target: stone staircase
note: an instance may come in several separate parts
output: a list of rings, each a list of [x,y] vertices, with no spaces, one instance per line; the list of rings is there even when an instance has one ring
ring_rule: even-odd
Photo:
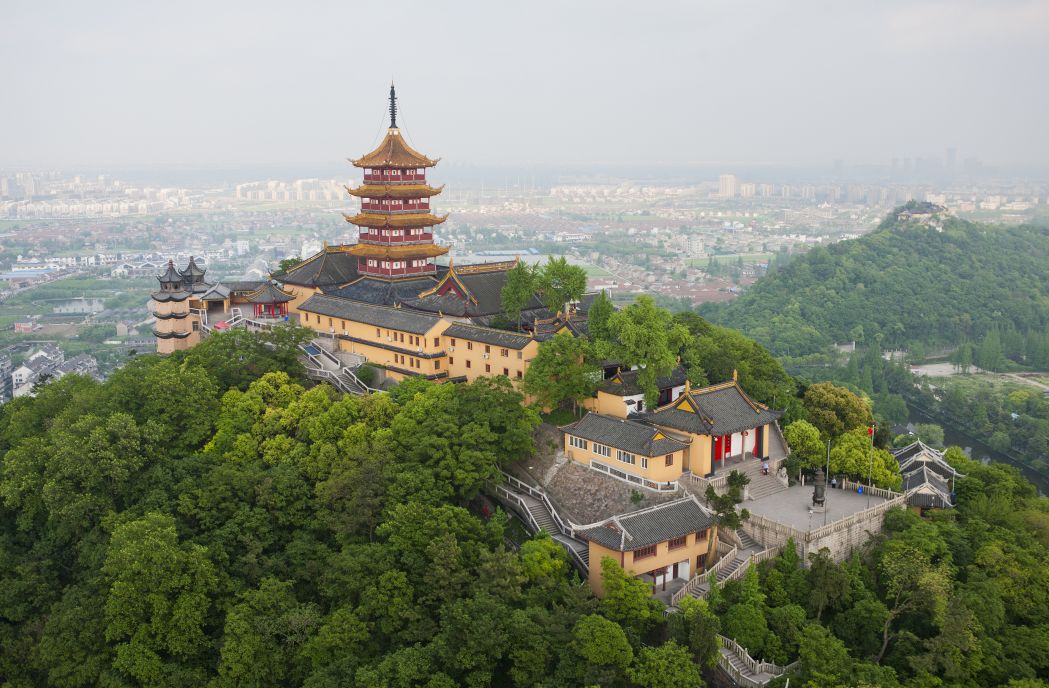
[[[763,547],[750,536],[741,529],[740,530],[735,531],[737,536],[742,544],[743,545],[743,549],[752,552],[759,552]]]
[[[551,537],[565,548],[579,567],[585,578],[589,572],[589,546],[587,542],[573,537],[570,533],[562,531],[553,515],[545,502],[527,491],[528,489],[537,490],[533,487],[520,487],[503,482],[496,490],[496,494],[505,502],[517,511],[524,510],[530,518],[525,519],[525,523],[532,532],[546,531]],[[540,489],[537,494],[544,495]]]
[[[752,462],[744,465],[742,471],[750,478],[750,482],[747,487],[747,495],[749,500],[757,500],[787,489],[787,487],[772,472],[768,475],[762,475],[760,462]]]

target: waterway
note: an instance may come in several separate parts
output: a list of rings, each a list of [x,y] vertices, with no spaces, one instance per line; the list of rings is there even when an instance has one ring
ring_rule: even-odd
[[[1019,469],[1024,476],[1037,487],[1042,496],[1049,495],[1049,477],[1023,464],[1010,456],[994,450],[979,440],[953,427],[947,425],[941,420],[931,416],[908,403],[909,416],[907,420],[911,423],[934,423],[943,427],[945,446],[958,446],[964,448],[972,457],[985,463],[992,461],[1008,464]]]

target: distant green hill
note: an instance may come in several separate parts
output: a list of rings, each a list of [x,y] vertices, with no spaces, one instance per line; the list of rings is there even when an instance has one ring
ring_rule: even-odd
[[[1045,359],[1046,327],[1049,322],[1049,229],[1040,226],[984,226],[944,215],[918,220],[906,216],[917,204],[897,208],[872,234],[813,250],[762,279],[738,299],[723,304],[705,304],[700,313],[714,322],[741,330],[780,356],[796,356],[819,352],[835,341],[871,341],[880,334],[882,348],[906,347],[916,342],[935,345],[979,340],[993,330],[999,330],[1003,341],[1013,342],[1012,358],[1022,360],[1025,345]]]

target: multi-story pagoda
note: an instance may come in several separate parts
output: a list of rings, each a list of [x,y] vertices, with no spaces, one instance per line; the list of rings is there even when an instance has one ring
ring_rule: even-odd
[[[438,269],[433,259],[448,252],[448,248],[434,245],[432,227],[444,222],[447,216],[435,216],[430,211],[430,198],[440,193],[443,187],[430,187],[426,181],[426,170],[439,162],[414,150],[405,141],[396,123],[397,111],[395,89],[391,83],[390,94],[390,126],[382,142],[375,150],[351,162],[355,166],[363,169],[363,183],[359,188],[347,189],[350,194],[361,199],[361,212],[346,219],[360,228],[359,243],[347,249],[349,253],[358,257],[359,274],[387,278],[434,276]]]
[[[169,260],[165,273],[157,276],[160,286],[159,290],[152,293],[153,311],[156,321],[153,333],[157,339],[157,352],[164,354],[189,348],[199,342],[199,332],[194,326],[189,303],[194,285],[199,283],[203,273],[191,259],[191,265],[194,270],[181,272],[175,268],[173,262]]]

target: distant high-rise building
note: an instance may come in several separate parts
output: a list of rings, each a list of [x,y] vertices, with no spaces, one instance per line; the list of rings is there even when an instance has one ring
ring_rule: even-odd
[[[765,198],[769,198],[773,196],[774,189],[773,185],[769,184],[761,184],[759,188],[759,192],[761,197]]]
[[[736,176],[731,174],[722,174],[719,178],[719,196],[722,198],[734,198],[737,194],[738,181]]]
[[[755,183],[744,183],[739,186],[740,192],[740,196],[744,198],[750,198],[755,196],[757,188]]]

